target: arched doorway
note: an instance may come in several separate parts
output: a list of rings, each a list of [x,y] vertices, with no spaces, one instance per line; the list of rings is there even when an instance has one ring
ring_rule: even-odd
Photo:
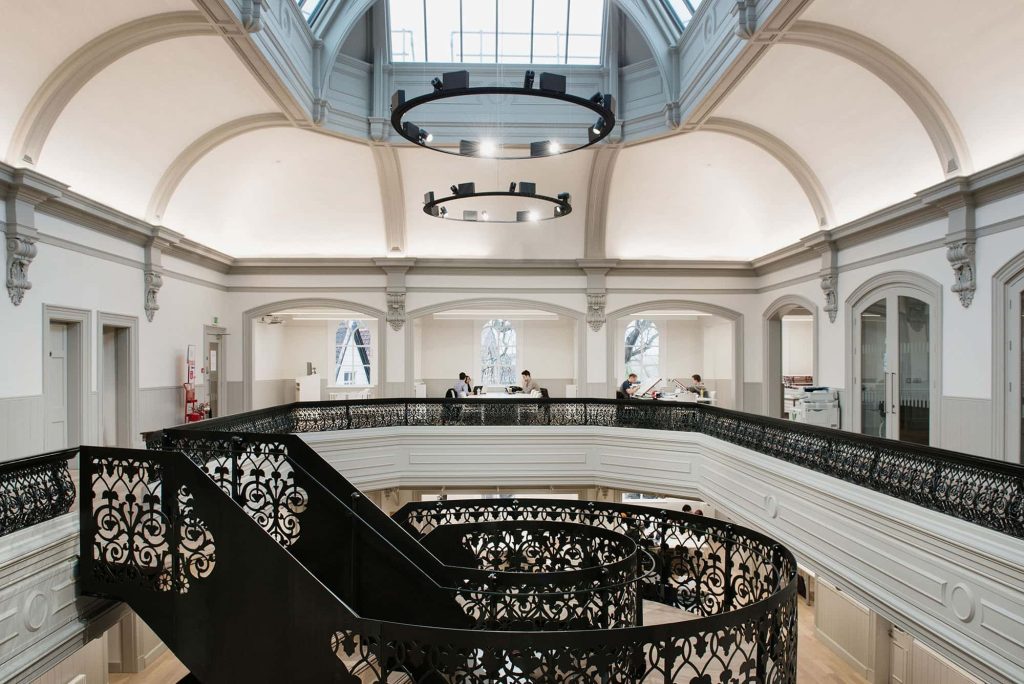
[[[279,397],[254,397],[257,375],[256,326],[272,327],[275,321],[259,322],[275,316],[280,319],[307,319],[300,322],[322,324],[322,334],[313,329],[310,336],[317,336],[321,343],[313,342],[315,349],[323,352],[324,358],[320,370],[328,387],[334,382],[335,360],[331,348],[332,339],[355,355],[374,360],[355,364],[354,369],[372,364],[372,377],[367,377],[368,389],[374,396],[381,396],[386,385],[386,337],[382,329],[386,314],[379,309],[355,302],[328,298],[309,298],[272,302],[243,312],[242,327],[243,374],[243,393],[245,410],[252,410],[255,405],[287,401],[290,394],[284,390]],[[293,366],[271,375],[281,375],[279,384],[284,388],[288,385],[287,380],[301,375],[302,368]],[[361,321],[363,324],[345,326],[358,334],[352,336],[337,335],[338,324],[343,321]],[[377,329],[370,336],[357,333],[365,324]],[[294,381],[289,389],[294,393]],[[372,336],[372,341],[367,344],[366,339]],[[304,357],[297,362],[309,360]]]
[[[817,306],[806,298],[796,295],[786,295],[774,301],[763,313],[763,353],[762,414],[777,418],[787,418],[786,386],[812,385],[818,380],[818,347]]]
[[[850,390],[851,430],[864,434],[927,445],[938,445],[940,440],[941,364],[941,285],[920,274],[899,271],[880,275],[864,283],[847,299],[846,308],[848,339],[847,385]]]
[[[1024,463],[1024,347],[1024,252],[1020,252],[993,275],[993,379],[992,386],[993,408],[993,456],[1007,461]]]
[[[716,403],[726,408],[743,409],[743,315],[736,311],[704,302],[684,300],[661,300],[630,305],[607,314],[607,371],[608,397],[612,396],[627,371],[627,337],[629,325],[635,321],[652,321],[658,328],[658,374],[666,380],[673,378],[687,380],[692,373],[700,373],[709,390],[716,392]],[[679,365],[678,342],[685,339],[696,345],[697,335],[687,337],[685,332],[673,330],[673,326],[692,318],[699,320],[701,354],[689,364]]]
[[[475,385],[498,385],[517,384],[520,371],[528,367],[535,377],[554,397],[575,396],[586,379],[586,346],[585,313],[543,301],[503,298],[476,298],[445,302],[408,311],[405,329],[406,350],[405,367],[407,394],[416,397],[417,385],[428,396],[442,396],[461,371],[469,373]],[[516,369],[511,383],[498,381],[508,379],[508,371],[496,374],[485,358],[489,340],[495,340],[499,329],[505,332],[501,335],[503,348],[497,366],[513,364]]]

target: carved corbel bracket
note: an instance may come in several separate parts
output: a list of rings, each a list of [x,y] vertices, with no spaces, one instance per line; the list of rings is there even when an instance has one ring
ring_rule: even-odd
[[[737,23],[735,30],[735,35],[741,39],[748,40],[752,38],[757,28],[757,0],[738,0],[736,4]]]
[[[953,268],[954,276],[954,282],[950,289],[957,294],[963,307],[967,308],[971,306],[976,288],[975,261],[975,246],[973,238],[947,243],[947,259]]]
[[[820,286],[823,292],[825,301],[824,310],[827,314],[830,322],[834,323],[838,313],[838,302],[837,287],[838,273],[836,269],[830,269],[823,271],[820,275]]]
[[[37,253],[35,239],[22,235],[20,236],[8,236],[6,240],[7,260],[6,285],[12,304],[17,306],[22,303],[25,291],[31,289],[32,285],[28,278],[28,268]]]
[[[666,104],[664,110],[666,126],[672,130],[678,129],[681,124],[681,112],[679,102],[671,102]]]
[[[400,331],[403,327],[406,321],[406,293],[404,289],[400,291],[390,291],[386,292],[387,303],[386,320],[389,326],[396,332]]]
[[[244,0],[241,15],[241,20],[243,28],[249,33],[254,33],[263,29],[263,20],[262,15],[264,8],[264,0]]]
[[[160,308],[157,299],[158,294],[163,285],[163,281],[161,273],[155,270],[144,270],[144,277],[145,288],[144,301],[145,314],[148,321],[152,322],[155,314]]]
[[[329,104],[325,98],[315,98],[313,102],[312,116],[314,124],[319,126],[323,125],[329,112]]]
[[[586,319],[588,324],[592,331],[596,332],[600,331],[606,322],[606,303],[607,297],[606,292],[587,292],[587,312]]]

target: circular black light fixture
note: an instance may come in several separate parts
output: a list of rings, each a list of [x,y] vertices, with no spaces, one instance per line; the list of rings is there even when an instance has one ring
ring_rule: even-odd
[[[450,186],[451,195],[437,198],[434,192],[427,192],[424,197],[424,213],[433,217],[456,221],[502,223],[536,222],[560,218],[572,213],[571,196],[568,192],[559,193],[556,197],[536,194],[536,183],[524,181],[510,183],[508,191],[476,191],[473,181]],[[488,203],[484,198],[504,198],[505,211],[491,209],[494,215],[479,207]],[[538,206],[519,210],[525,200]],[[541,210],[546,205],[551,205],[550,210]],[[515,199],[514,203],[508,202],[508,198]]]
[[[470,87],[468,70],[445,73],[431,80],[432,92],[406,100],[405,90],[397,90],[391,98],[391,123],[397,133],[414,144],[451,155],[512,160],[552,156],[586,148],[601,141],[611,133],[615,125],[615,100],[612,95],[599,92],[588,98],[566,94],[566,79],[565,75],[543,72],[536,79],[533,70],[526,71],[522,87],[500,86]],[[468,97],[494,95],[545,98],[559,101],[587,110],[597,117],[595,123],[580,127],[585,130],[585,135],[581,135],[582,144],[551,140],[530,142],[528,152],[515,146],[504,146],[493,140],[460,140],[458,150],[431,144],[435,139],[429,132],[415,123],[411,114],[416,108],[444,100]],[[539,81],[538,87],[534,88],[535,80]]]

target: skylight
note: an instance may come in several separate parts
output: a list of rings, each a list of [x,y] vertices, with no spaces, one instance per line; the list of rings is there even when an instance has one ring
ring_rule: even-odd
[[[684,28],[688,25],[697,8],[700,4],[702,0],[665,0],[672,10],[679,22],[681,27]]]
[[[392,61],[397,62],[554,64],[600,64],[604,22],[605,0],[389,0]]]
[[[296,3],[306,20],[306,21],[311,23],[315,18],[320,8],[324,4],[325,0],[295,0]]]

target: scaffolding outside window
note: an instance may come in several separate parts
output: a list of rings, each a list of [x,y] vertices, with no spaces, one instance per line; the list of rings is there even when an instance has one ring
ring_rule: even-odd
[[[517,335],[512,323],[507,320],[495,319],[486,322],[483,326],[481,337],[481,383],[485,385],[512,385],[517,384],[516,366],[517,362]]]
[[[334,386],[371,386],[373,353],[372,344],[372,334],[367,321],[357,320],[343,320],[338,323],[335,336],[334,371]]]
[[[659,334],[657,326],[654,321],[643,319],[632,320],[627,326],[625,334],[625,351],[624,358],[627,377],[631,373],[636,373],[640,382],[660,376],[660,361]]]
[[[605,0],[389,0],[392,62],[401,62],[548,64],[601,64]]]

